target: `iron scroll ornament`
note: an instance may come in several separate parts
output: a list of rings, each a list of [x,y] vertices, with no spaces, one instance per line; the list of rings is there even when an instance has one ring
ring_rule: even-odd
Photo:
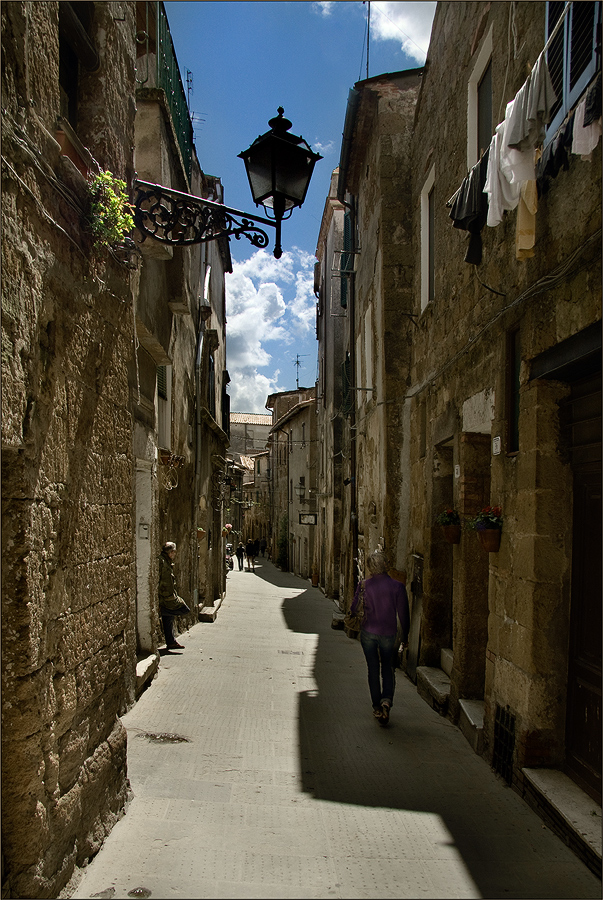
[[[134,185],[136,192],[134,222],[144,241],[148,236],[162,243],[174,246],[187,246],[212,241],[224,237],[246,237],[254,247],[265,248],[269,243],[269,235],[258,225],[276,227],[275,222],[248,214],[205,199],[173,190],[157,184],[136,181]]]

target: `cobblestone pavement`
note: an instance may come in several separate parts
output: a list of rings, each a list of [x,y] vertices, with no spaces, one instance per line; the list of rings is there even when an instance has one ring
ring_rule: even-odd
[[[226,597],[215,622],[197,625],[180,638],[186,649],[163,656],[158,677],[124,719],[129,741],[129,775],[134,796],[126,815],[117,823],[99,854],[85,870],[73,897],[247,898],[601,898],[601,883],[471,748],[459,730],[428,707],[409,680],[400,673],[389,728],[382,728],[373,720],[361,645],[330,627],[334,605],[306,581],[283,572],[260,557],[255,572],[235,571],[228,576]]]

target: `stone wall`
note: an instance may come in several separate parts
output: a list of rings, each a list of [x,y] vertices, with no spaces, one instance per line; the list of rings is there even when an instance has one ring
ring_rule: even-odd
[[[507,212],[499,227],[482,229],[483,259],[479,267],[464,262],[468,234],[453,227],[446,204],[467,175],[468,82],[486,40],[492,39],[493,128],[503,117],[506,103],[515,96],[544,46],[545,4],[468,3],[438,3],[416,116],[413,149],[414,258],[421,259],[421,193],[434,166],[435,299],[421,310],[421,266],[415,268],[414,291],[418,326],[414,334],[410,396],[413,434],[410,551],[425,556],[421,661],[435,665],[444,636],[432,627],[442,606],[442,562],[434,547],[434,518],[446,503],[470,517],[484,504],[502,505],[504,518],[500,552],[484,555],[471,531],[452,550],[451,614],[454,661],[451,679],[451,714],[455,716],[459,697],[485,699],[485,755],[493,754],[495,707],[509,708],[516,719],[515,774],[525,765],[557,765],[563,759],[570,600],[572,472],[561,435],[559,405],[570,389],[565,382],[529,378],[533,359],[601,319],[600,227],[601,223],[601,142],[588,162],[574,155],[538,202],[535,256],[517,261],[515,251],[516,211]],[[509,333],[520,329],[519,452],[508,448]],[[434,490],[434,468],[443,443],[452,448],[453,477],[446,498]],[[514,13],[518,41],[514,44],[508,18]],[[556,281],[544,279],[564,268],[565,274]],[[500,452],[493,450],[492,439],[500,438]]]
[[[86,181],[61,152],[54,136],[59,111],[59,3],[2,5],[3,119],[2,496],[2,819],[5,896],[56,897],[76,866],[95,853],[122,810],[127,796],[126,736],[118,718],[134,698],[135,658],[131,422],[126,365],[132,346],[132,286],[129,272],[104,251],[95,251],[85,221],[88,199]],[[115,21],[113,4],[94,3],[89,35],[98,49],[101,65],[96,73],[80,70],[78,134],[100,166],[129,181],[134,137],[134,3],[120,3],[121,21]]]

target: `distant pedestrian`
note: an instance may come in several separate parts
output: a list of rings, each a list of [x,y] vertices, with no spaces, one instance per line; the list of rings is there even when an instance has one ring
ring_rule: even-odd
[[[267,542],[265,538],[262,538],[260,544],[260,549],[262,557],[264,557],[267,545]]]
[[[260,548],[260,542],[259,538],[256,538],[254,542],[254,555],[255,557],[259,556]]]
[[[242,542],[239,542],[235,552],[236,554],[239,566],[239,571],[243,570],[245,550],[245,547]]]
[[[184,649],[183,645],[179,644],[174,635],[174,616],[187,614],[191,611],[182,598],[178,596],[176,579],[173,570],[177,547],[174,542],[165,542],[159,557],[159,574],[158,595],[160,612],[166,643],[168,650],[175,649]]]
[[[360,640],[367,664],[369,688],[374,714],[380,725],[387,725],[395,691],[395,671],[397,640],[397,618],[400,623],[402,639],[401,646],[407,647],[410,618],[407,594],[404,584],[391,578],[387,573],[386,557],[382,551],[374,551],[367,560],[369,577],[358,585],[350,611],[354,613],[363,589],[365,615],[360,634]]]
[[[251,569],[255,570],[255,542],[250,539],[246,542],[245,552],[247,560],[247,571],[251,571]]]

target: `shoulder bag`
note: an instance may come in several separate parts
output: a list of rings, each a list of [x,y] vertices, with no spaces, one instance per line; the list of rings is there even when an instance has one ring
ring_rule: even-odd
[[[365,618],[364,597],[365,584],[364,581],[362,583],[357,606],[354,613],[348,612],[344,618],[344,624],[347,629],[354,631],[360,631],[362,627]]]

